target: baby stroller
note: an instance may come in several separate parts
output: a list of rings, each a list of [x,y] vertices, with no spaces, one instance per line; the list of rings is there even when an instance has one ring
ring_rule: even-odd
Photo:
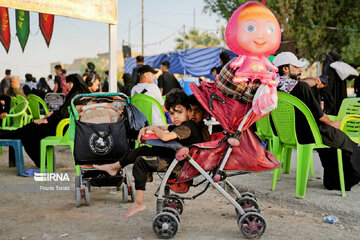
[[[260,209],[255,196],[251,193],[241,193],[228,181],[229,177],[250,172],[258,172],[277,168],[281,165],[272,154],[264,149],[256,135],[249,129],[250,125],[263,116],[258,116],[252,113],[251,103],[245,104],[225,96],[213,83],[202,82],[198,88],[193,82],[190,87],[198,100],[209,113],[216,118],[224,129],[223,133],[212,134],[212,141],[193,145],[189,148],[171,145],[177,149],[175,158],[168,168],[157,192],[157,214],[153,221],[153,230],[158,237],[165,239],[175,236],[180,226],[180,215],[183,210],[183,200],[192,200],[204,193],[210,185],[214,186],[235,208],[237,215],[237,223],[242,233],[248,238],[260,238],[266,229],[266,222],[260,213]],[[179,195],[170,194],[170,190],[179,193],[186,193],[190,186],[195,186],[207,182],[205,189],[192,197],[183,197]],[[218,183],[222,181],[235,192],[236,200]],[[196,176],[201,176],[205,179],[198,184],[193,184]],[[179,174],[174,178],[174,170],[180,165],[182,166]],[[156,145],[155,140],[147,140],[147,144]]]
[[[62,93],[47,93],[44,98],[44,102],[47,104],[49,111],[51,111],[58,110],[63,103],[65,99],[65,95]]]
[[[106,186],[116,187],[117,190],[122,189],[122,201],[127,203],[129,194],[132,200],[135,198],[135,188],[133,183],[131,183],[130,175],[125,167],[117,175],[111,176],[105,172],[96,169],[91,165],[96,164],[115,163],[123,153],[129,149],[129,143],[128,134],[130,127],[128,123],[128,108],[131,104],[127,96],[121,93],[95,93],[93,94],[80,94],[72,99],[70,109],[70,138],[74,139],[74,157],[76,170],[75,187],[76,207],[81,206],[81,201],[84,197],[86,206],[90,204],[90,193],[91,186],[101,187]]]

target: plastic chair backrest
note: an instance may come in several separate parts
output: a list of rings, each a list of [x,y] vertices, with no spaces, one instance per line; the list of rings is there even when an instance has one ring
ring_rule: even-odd
[[[266,116],[256,121],[256,125],[258,133],[259,134],[267,139],[272,139],[274,134],[273,130],[271,126],[270,119],[270,115],[266,115]]]
[[[337,117],[336,119],[341,121],[342,123],[342,128],[341,130],[351,138],[354,142],[359,143],[360,143],[360,122],[358,117],[356,116],[360,116],[360,98],[345,98],[342,103]]]
[[[41,106],[44,110],[46,115],[49,111],[48,108],[45,102],[39,96],[32,94],[30,94],[26,97],[28,98],[29,106],[31,110],[33,118],[34,119],[40,119],[41,117],[40,110]]]
[[[2,123],[2,127],[3,129],[7,127],[18,128],[22,127],[24,124],[25,117],[27,106],[28,108],[28,102],[23,101],[18,103],[13,107],[10,109],[9,114],[7,114],[6,118],[3,119]]]
[[[159,102],[155,99],[154,98],[144,94],[136,94],[131,97],[131,103],[133,103],[146,117],[148,119],[149,125],[153,126],[152,117],[152,112],[153,106],[157,107],[159,110],[163,124],[165,127],[167,123],[165,114]]]
[[[281,92],[278,92],[278,107],[270,113],[275,126],[277,134],[281,143],[285,145],[297,145],[297,141],[295,123],[295,111],[294,107],[300,110],[300,112],[304,114],[309,125],[316,145],[321,145],[323,144],[321,136],[318,127],[314,118],[311,112],[307,106],[303,102],[297,98],[289,94]]]
[[[340,120],[346,115],[355,114],[360,115],[360,98],[345,98],[342,102],[342,103],[339,110],[337,119]]]
[[[22,102],[24,101],[28,102],[28,99],[19,94],[16,94],[16,99],[17,97],[18,102]],[[28,104],[27,108],[28,114],[32,116],[32,112],[30,107]]]

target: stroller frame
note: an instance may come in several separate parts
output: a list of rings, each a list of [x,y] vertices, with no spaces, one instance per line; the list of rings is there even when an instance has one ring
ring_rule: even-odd
[[[90,191],[92,186],[101,187],[116,187],[117,190],[122,190],[122,202],[128,202],[128,198],[130,194],[132,202],[135,198],[135,188],[134,183],[131,182],[131,175],[127,167],[121,169],[120,174],[114,175],[116,176],[111,176],[105,172],[92,168],[87,168],[80,165],[76,163],[74,158],[75,170],[76,168],[75,187],[75,206],[80,208],[82,199],[86,200],[85,201],[85,205],[90,205]],[[120,93],[93,93],[89,94],[80,94],[74,97],[71,102],[70,111],[70,137],[74,140],[75,132],[75,119],[78,120],[79,118],[79,114],[74,103],[75,100],[83,98],[103,100],[110,97],[120,97],[126,100],[124,102],[128,101],[128,97],[124,94]],[[96,178],[100,181],[96,182],[91,181]],[[96,107],[96,104],[92,105]]]
[[[216,168],[212,177],[190,156],[188,148],[182,148],[178,150],[177,155],[168,168],[163,178],[158,190],[156,206],[157,215],[155,217],[153,223],[153,230],[159,238],[167,239],[175,236],[180,226],[180,214],[182,213],[182,209],[175,208],[175,210],[168,207],[164,207],[164,199],[171,198],[181,204],[183,204],[178,200],[187,199],[194,199],[204,193],[211,184],[216,189],[234,206],[237,213],[237,224],[244,235],[248,238],[260,238],[265,231],[266,227],[265,220],[260,213],[256,199],[256,197],[251,193],[247,193],[241,194],[231,182],[227,179],[227,175],[223,170],[232,151],[233,146],[229,144],[226,152],[223,156],[218,167]],[[170,195],[170,189],[168,185],[168,180],[172,172],[180,161],[188,161],[205,179],[208,183],[203,191],[191,198],[185,198],[175,195]],[[251,108],[244,117],[234,135],[230,136],[235,138],[241,136],[241,131],[247,119],[252,112]],[[234,191],[237,198],[236,200],[218,183],[222,181]],[[241,205],[242,201],[245,201],[245,205],[250,203],[253,207],[255,203],[255,208],[250,208],[244,209]],[[237,174],[233,174],[230,176],[239,175]],[[228,135],[226,139],[230,137]]]

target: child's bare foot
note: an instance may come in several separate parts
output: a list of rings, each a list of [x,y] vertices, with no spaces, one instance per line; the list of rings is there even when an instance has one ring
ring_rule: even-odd
[[[146,209],[146,205],[144,204],[138,204],[134,202],[129,208],[126,212],[124,212],[121,216],[125,218],[129,218],[133,216],[139,212],[144,211]]]
[[[153,173],[151,172],[147,172],[147,182],[152,182],[153,180]]]
[[[109,175],[114,176],[115,176],[120,168],[121,167],[116,166],[119,165],[119,166],[121,165],[117,163],[119,162],[111,164],[96,165],[96,164],[93,165],[96,169],[107,172]]]

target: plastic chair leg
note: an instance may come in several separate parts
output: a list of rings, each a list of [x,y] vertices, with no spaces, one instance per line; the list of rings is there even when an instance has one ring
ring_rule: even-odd
[[[299,198],[305,198],[306,190],[310,167],[311,163],[313,160],[313,149],[311,145],[302,145],[297,147],[297,163],[296,184],[296,197]]]
[[[283,173],[288,174],[290,173],[291,162],[292,148],[284,148],[283,153],[284,156],[283,157],[284,159],[283,164],[284,162],[283,167]]]
[[[276,141],[275,139],[274,144],[274,153],[273,153],[276,158],[281,162],[282,162],[281,151],[282,153],[282,146],[277,139]],[[273,171],[273,179],[271,189],[273,192],[276,188],[277,180],[280,176],[281,170],[281,166]]]
[[[344,175],[343,168],[342,155],[342,151],[341,149],[337,149],[338,163],[339,178],[340,184],[341,193],[342,197],[345,197],[346,195],[345,188]]]
[[[24,161],[23,157],[22,144],[20,140],[13,143],[15,144],[13,146],[15,153],[16,169],[17,175],[21,175],[24,171]]]
[[[54,146],[50,145],[49,145],[47,146],[46,147],[46,156],[47,168],[47,172],[50,173],[55,171],[54,167],[55,165],[53,159],[54,161],[53,157],[54,151]]]

